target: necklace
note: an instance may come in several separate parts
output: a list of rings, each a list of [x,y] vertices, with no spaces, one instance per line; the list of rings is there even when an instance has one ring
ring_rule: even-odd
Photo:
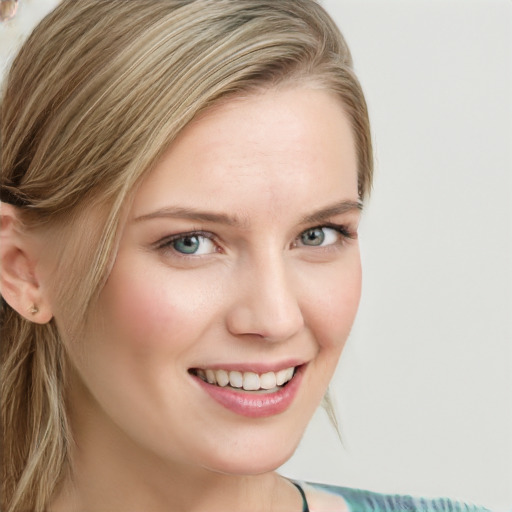
[[[301,486],[298,484],[294,482],[292,482],[299,491],[301,495],[303,501],[303,505],[302,512],[310,512],[306,497],[304,492]]]

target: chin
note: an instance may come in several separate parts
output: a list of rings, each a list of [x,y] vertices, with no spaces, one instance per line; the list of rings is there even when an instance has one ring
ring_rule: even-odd
[[[259,475],[275,471],[287,461],[293,454],[295,450],[291,450],[290,452],[277,458],[274,454],[270,457],[254,457],[254,455],[244,457],[244,460],[240,460],[220,461],[212,467],[208,467],[209,470],[227,475],[240,476],[252,476]]]
[[[256,441],[241,445],[237,444],[229,446],[224,446],[222,450],[217,450],[214,458],[209,461],[210,462],[204,466],[208,469],[215,472],[230,475],[258,475],[274,471],[291,458],[297,447],[301,437],[300,435],[295,442],[291,442],[290,437],[285,439],[281,438],[276,440]]]

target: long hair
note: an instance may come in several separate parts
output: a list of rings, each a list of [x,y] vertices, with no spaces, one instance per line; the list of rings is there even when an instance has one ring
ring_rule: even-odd
[[[235,95],[246,95],[275,86],[305,84],[337,94],[350,121],[357,147],[359,196],[365,198],[372,182],[372,150],[367,110],[362,90],[353,72],[350,52],[341,34],[326,12],[314,0],[65,0],[38,25],[13,62],[5,84],[1,105],[0,136],[1,200],[17,206],[23,229],[51,233],[60,242],[50,249],[55,262],[54,291],[60,315],[75,322],[69,330],[79,343],[79,329],[111,270],[124,209],[136,187],[184,127],[201,112]],[[68,467],[71,437],[65,411],[65,357],[61,343],[62,330],[55,318],[46,325],[37,325],[22,318],[2,299],[1,323],[2,403],[2,510],[7,512],[44,511]]]

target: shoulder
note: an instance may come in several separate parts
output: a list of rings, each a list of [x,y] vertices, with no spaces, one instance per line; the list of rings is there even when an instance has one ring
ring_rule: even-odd
[[[444,498],[432,499],[417,497],[381,494],[363,490],[316,483],[300,482],[305,492],[311,512],[443,512],[490,512],[488,509]]]

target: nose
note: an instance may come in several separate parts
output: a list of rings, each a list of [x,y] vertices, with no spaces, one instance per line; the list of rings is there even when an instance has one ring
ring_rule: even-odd
[[[298,299],[297,284],[289,274],[282,257],[270,259],[261,259],[258,263],[248,264],[238,274],[235,285],[236,289],[227,316],[227,328],[235,336],[247,335],[256,336],[267,341],[279,342],[287,340],[299,332],[304,327],[304,320]]]

